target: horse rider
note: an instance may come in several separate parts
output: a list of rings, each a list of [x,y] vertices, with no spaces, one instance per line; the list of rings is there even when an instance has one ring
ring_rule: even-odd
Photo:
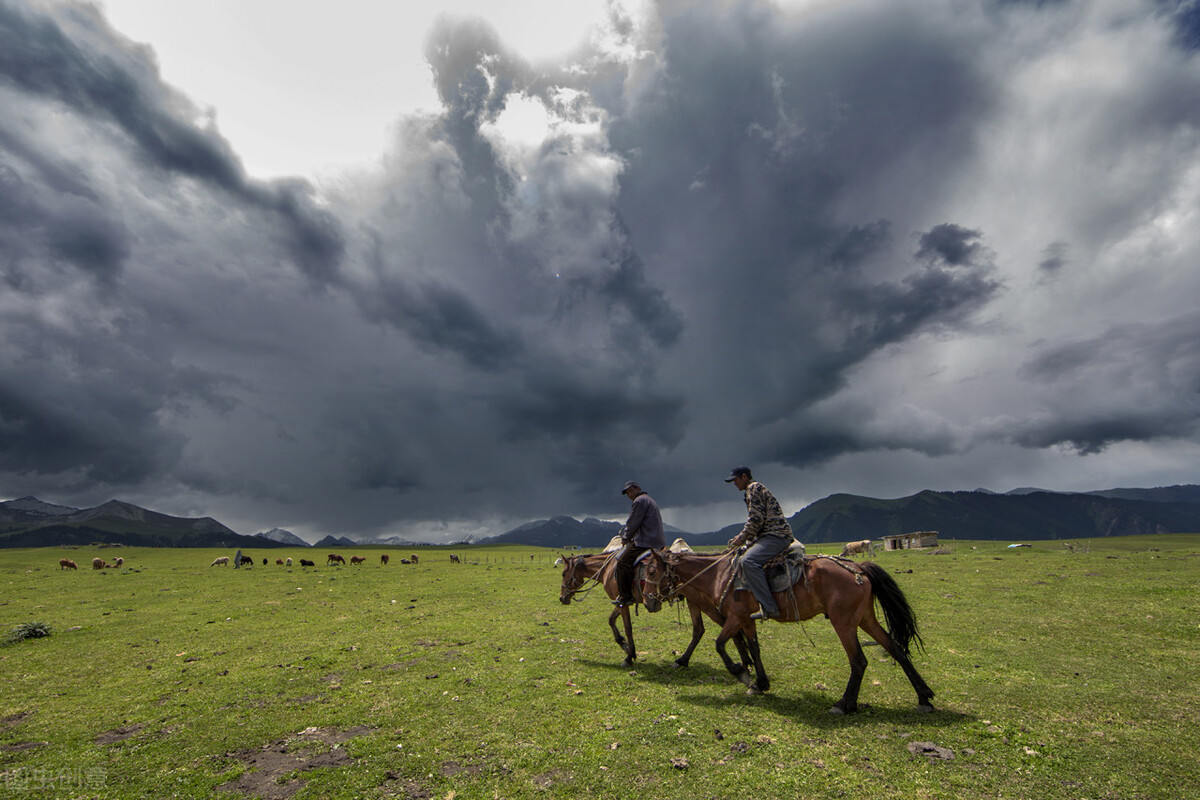
[[[793,533],[776,498],[764,485],[754,480],[750,469],[745,466],[735,466],[726,480],[743,492],[748,512],[748,518],[740,533],[729,541],[730,548],[748,544],[741,561],[745,583],[749,586],[761,608],[750,616],[754,620],[777,619],[781,615],[765,574],[765,563],[789,548],[793,540]]]
[[[641,554],[652,548],[660,549],[665,547],[664,527],[658,504],[634,481],[628,481],[620,493],[629,498],[632,504],[630,513],[621,533],[621,537],[624,547],[616,563],[616,576],[618,596],[613,605],[625,606],[633,602],[633,584],[635,576],[635,563]]]

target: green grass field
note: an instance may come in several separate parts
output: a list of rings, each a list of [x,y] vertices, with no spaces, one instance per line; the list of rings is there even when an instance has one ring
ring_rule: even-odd
[[[753,698],[719,665],[712,624],[686,671],[669,669],[689,638],[689,619],[680,607],[635,618],[639,663],[627,670],[605,624],[611,607],[599,591],[571,607],[560,605],[556,552],[518,547],[455,549],[465,563],[451,564],[446,548],[418,548],[421,564],[379,563],[380,550],[361,548],[362,566],[324,567],[324,552],[258,550],[253,569],[208,566],[223,551],[174,549],[0,550],[0,636],[30,622],[47,624],[52,635],[0,645],[0,797],[11,798],[660,798],[1182,798],[1200,787],[1200,534],[1093,540],[1087,553],[1050,541],[1013,551],[996,542],[947,542],[940,551],[881,552],[874,559],[894,574],[917,612],[927,649],[914,662],[936,693],[934,714],[917,714],[914,694],[900,670],[873,646],[860,700],[871,707],[848,718],[827,715],[849,674],[844,654],[826,620],[759,626],[772,691]],[[90,559],[120,554],[124,567],[93,572]],[[314,557],[316,568],[275,566],[274,559]],[[77,572],[57,568],[63,555],[81,564]]]

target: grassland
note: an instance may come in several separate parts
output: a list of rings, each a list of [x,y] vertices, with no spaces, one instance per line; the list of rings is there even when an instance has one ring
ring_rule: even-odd
[[[719,666],[711,627],[686,671],[669,669],[688,639],[687,615],[677,608],[635,618],[639,663],[626,670],[604,622],[611,607],[598,592],[571,607],[559,604],[555,552],[525,547],[458,549],[465,563],[451,564],[446,550],[422,547],[420,565],[399,565],[400,551],[368,550],[362,566],[304,568],[275,566],[274,558],[313,554],[299,551],[258,551],[253,569],[209,567],[218,550],[0,550],[0,634],[33,622],[48,624],[52,635],[0,645],[0,796],[8,798],[662,798],[1181,798],[1200,785],[1196,748],[1200,729],[1200,535],[1094,540],[1086,553],[1050,541],[1013,551],[996,542],[949,542],[939,551],[889,552],[874,558],[896,576],[919,615],[927,650],[914,662],[936,692],[936,713],[921,715],[904,674],[873,647],[861,698],[871,708],[844,719],[826,714],[848,676],[844,655],[826,621],[759,627],[773,691],[753,698]],[[85,562],[120,552],[124,567],[93,572]],[[82,565],[78,572],[58,570],[64,554]]]

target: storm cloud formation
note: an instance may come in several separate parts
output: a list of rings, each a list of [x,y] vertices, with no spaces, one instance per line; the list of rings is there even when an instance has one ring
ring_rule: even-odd
[[[152,50],[127,40],[89,3],[0,0],[0,474],[5,494],[87,506],[116,496],[176,515],[212,515],[246,533],[282,525],[315,539],[324,533],[454,539],[557,513],[622,515],[618,487],[633,477],[651,490],[676,526],[708,531],[737,518],[739,501],[719,480],[733,463],[749,463],[792,510],[835,490],[890,497],[919,491],[1037,484],[1062,490],[1194,482],[1200,417],[1200,270],[1200,77],[1194,4],[1124,0],[1096,2],[669,2],[630,11],[614,2],[609,27],[561,63],[528,64],[482,22],[445,20],[429,33],[427,51],[442,110],[398,119],[393,147],[381,168],[324,185],[254,179],[211,119],[160,77]]]

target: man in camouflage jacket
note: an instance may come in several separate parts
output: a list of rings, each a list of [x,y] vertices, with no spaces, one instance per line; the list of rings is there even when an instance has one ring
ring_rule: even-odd
[[[767,488],[753,479],[751,471],[747,466],[734,467],[726,482],[731,482],[743,492],[748,512],[748,518],[741,532],[729,542],[731,546],[749,545],[742,556],[742,569],[745,582],[751,589],[761,609],[750,616],[754,619],[776,619],[780,616],[778,606],[768,584],[765,572],[765,563],[791,546],[793,535],[779,503]]]

